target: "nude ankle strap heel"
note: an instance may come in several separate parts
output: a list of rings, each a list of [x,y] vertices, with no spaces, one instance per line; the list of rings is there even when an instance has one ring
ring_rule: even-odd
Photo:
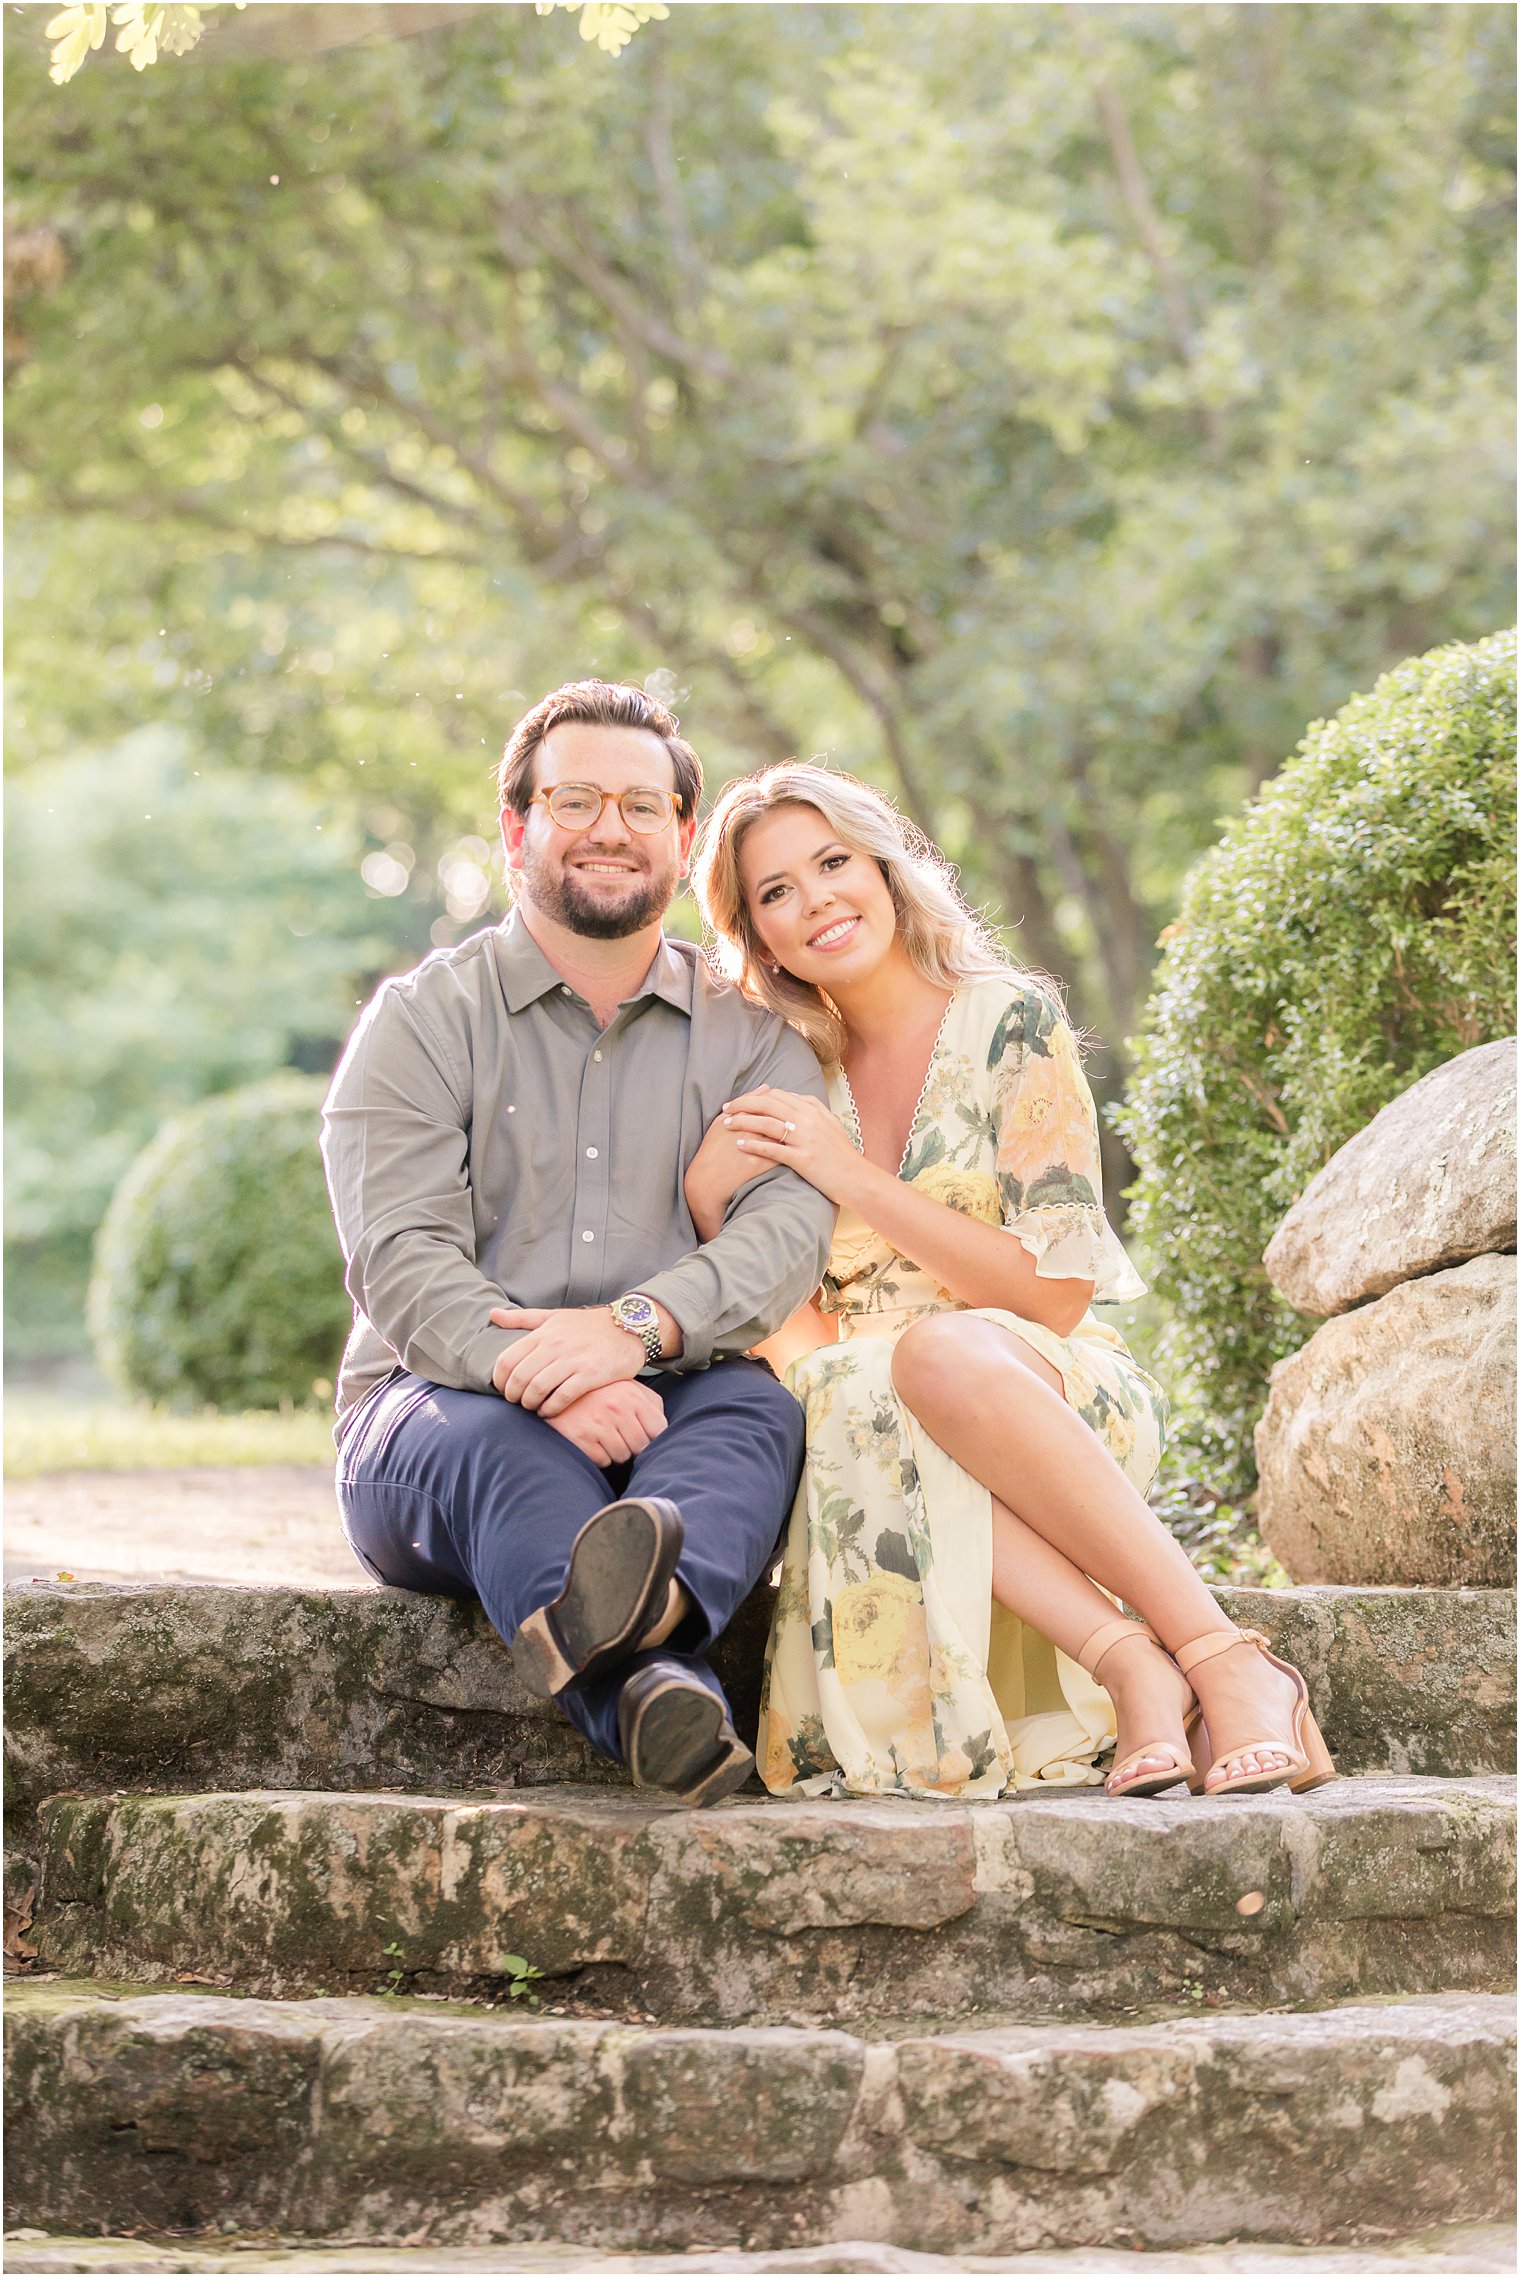
[[[1338,1774],[1312,1713],[1306,1684],[1299,1669],[1274,1654],[1265,1635],[1253,1629],[1212,1632],[1179,1648],[1173,1656],[1180,1671],[1190,1680],[1192,1669],[1238,1644],[1250,1644],[1293,1682],[1297,1693],[1293,1716],[1293,1745],[1277,1737],[1265,1736],[1239,1744],[1198,1766],[1204,1772],[1252,1753],[1288,1754],[1290,1762],[1274,1770],[1247,1774],[1201,1790],[1208,1795],[1266,1793],[1286,1784],[1296,1793],[1309,1791],[1332,1781]]]
[[[1107,1792],[1114,1797],[1147,1797],[1165,1792],[1185,1783],[1195,1792],[1203,1777],[1192,1753],[1181,1752],[1171,1741],[1161,1740],[1141,1745],[1113,1766],[1105,1783]],[[1094,1630],[1075,1657],[1086,1672],[1098,1681],[1097,1669],[1112,1648],[1131,1638],[1140,1637],[1159,1648],[1159,1641],[1146,1624],[1118,1617]],[[1171,1769],[1145,1772],[1127,1781],[1122,1777],[1126,1768],[1151,1756],[1170,1759]],[[1185,1731],[1191,1734],[1198,1717],[1196,1702],[1185,1718]]]

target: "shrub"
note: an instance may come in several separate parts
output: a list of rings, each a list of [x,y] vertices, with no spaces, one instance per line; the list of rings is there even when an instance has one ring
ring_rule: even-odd
[[[325,1085],[317,1079],[286,1074],[217,1096],[165,1124],[122,1178],[98,1235],[89,1300],[90,1326],[102,1364],[126,1389],[171,1407],[244,1410],[302,1403],[329,1390],[351,1315],[318,1152],[318,1112]]]
[[[1330,1155],[1415,1079],[1459,1051],[1514,1032],[1515,639],[1508,632],[1473,645],[1451,644],[1401,666],[1307,734],[1297,753],[1189,876],[1139,1041],[1134,1079],[1118,1123],[1140,1167],[1129,1225],[1146,1250],[1171,1317],[1157,1350],[1179,1410],[1172,1477],[1188,1466],[1228,1495],[1253,1483],[1251,1439],[1272,1363],[1299,1345],[1313,1327],[1271,1291],[1260,1257],[1284,1212]]]

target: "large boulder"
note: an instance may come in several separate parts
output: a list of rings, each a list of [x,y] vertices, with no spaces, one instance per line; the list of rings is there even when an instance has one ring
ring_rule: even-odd
[[[1513,1251],[1516,1245],[1516,1082],[1514,1038],[1471,1049],[1427,1074],[1381,1110],[1365,1128],[1337,1151],[1289,1210],[1265,1252],[1265,1267],[1275,1287],[1297,1311],[1316,1317],[1333,1317],[1402,1283],[1486,1253]]]
[[[1508,1586],[1514,1580],[1516,1259],[1491,1254],[1405,1284],[1319,1328],[1302,1348],[1273,1369],[1270,1401],[1256,1434],[1262,1535],[1296,1583]]]

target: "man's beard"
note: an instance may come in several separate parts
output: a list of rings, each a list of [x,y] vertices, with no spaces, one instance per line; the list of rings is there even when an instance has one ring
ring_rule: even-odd
[[[536,909],[581,937],[608,940],[625,938],[644,929],[664,915],[674,897],[679,875],[673,863],[662,873],[647,874],[637,886],[615,900],[584,888],[573,870],[551,864],[543,855],[524,848],[522,878]]]

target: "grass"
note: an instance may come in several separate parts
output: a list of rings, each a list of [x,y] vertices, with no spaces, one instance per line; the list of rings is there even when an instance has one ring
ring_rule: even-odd
[[[276,1412],[173,1414],[161,1409],[113,1403],[107,1399],[80,1401],[23,1389],[7,1393],[4,1420],[4,1472],[7,1477],[32,1477],[65,1470],[131,1471],[215,1466],[330,1465],[333,1459],[332,1416],[325,1408]]]

